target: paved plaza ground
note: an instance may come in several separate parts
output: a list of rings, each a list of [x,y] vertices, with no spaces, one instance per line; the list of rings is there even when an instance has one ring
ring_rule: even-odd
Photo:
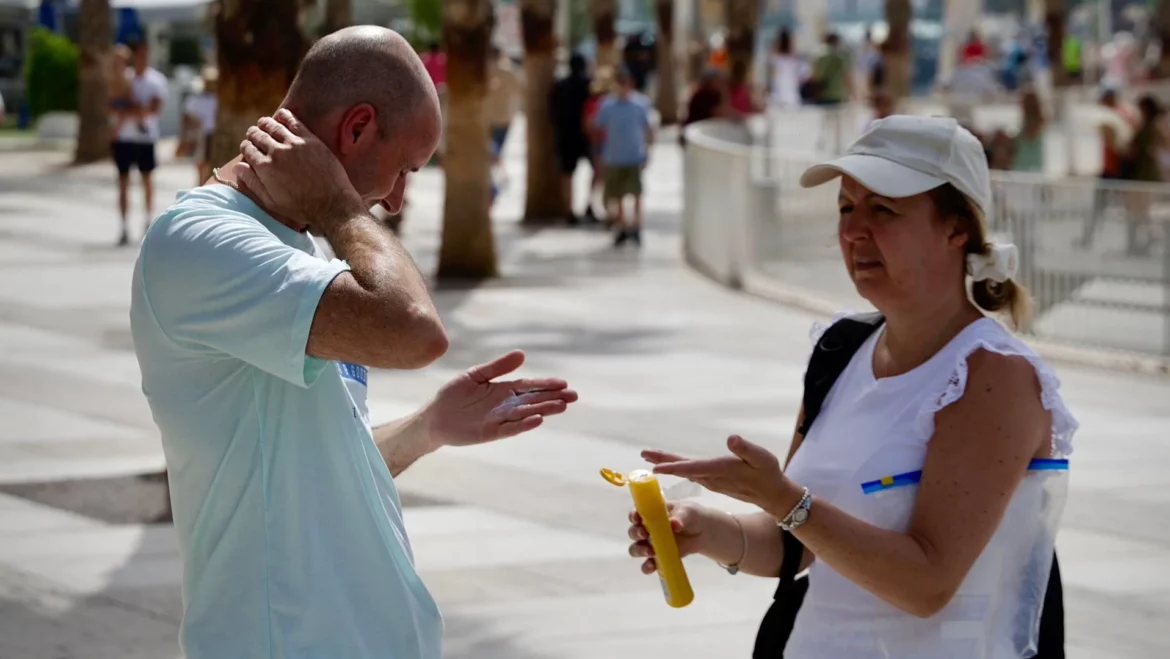
[[[446,614],[446,656],[456,659],[591,659],[637,647],[643,658],[747,657],[773,583],[741,575],[732,577],[701,559],[687,561],[697,594],[694,604],[677,612],[664,604],[656,580],[642,576],[625,550],[626,493],[601,481],[598,468],[633,469],[644,446],[695,454],[720,453],[725,436],[734,431],[783,451],[799,401],[812,315],[726,291],[685,267],[680,258],[681,152],[666,141],[657,147],[648,179],[648,222],[643,250],[615,252],[601,231],[560,229],[526,232],[515,223],[522,205],[523,145],[517,137],[506,152],[514,182],[497,207],[496,230],[504,277],[479,288],[442,288],[436,293],[453,347],[438,364],[422,372],[380,372],[370,375],[371,415],[382,422],[414,409],[452,374],[514,347],[529,351],[527,373],[564,375],[582,394],[578,406],[527,437],[478,448],[442,451],[421,461],[398,480],[421,573]],[[65,170],[63,154],[0,153],[0,426],[0,491],[41,493],[41,501],[69,501],[75,512],[0,493],[0,659],[170,659],[178,657],[179,559],[171,526],[103,520],[67,492],[47,493],[27,483],[125,476],[162,467],[158,436],[141,393],[127,316],[134,249],[117,249],[112,164]],[[1073,460],[1072,491],[1058,543],[1065,578],[1069,655],[1072,659],[1144,659],[1170,656],[1170,448],[1170,380],[1058,365],[1067,402],[1082,423]],[[427,169],[412,184],[404,239],[425,271],[434,271],[442,191],[440,172]],[[166,164],[159,173],[160,201],[193,182],[187,164]],[[126,481],[126,491],[148,492],[151,485]],[[91,500],[93,510],[116,508]]]

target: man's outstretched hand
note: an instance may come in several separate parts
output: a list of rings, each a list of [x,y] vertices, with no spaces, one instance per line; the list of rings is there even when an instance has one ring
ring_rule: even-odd
[[[542,425],[544,417],[563,413],[579,397],[564,380],[552,378],[496,380],[515,371],[524,363],[525,355],[520,351],[513,351],[490,362],[472,368],[444,385],[424,411],[432,447],[475,445],[517,435]]]

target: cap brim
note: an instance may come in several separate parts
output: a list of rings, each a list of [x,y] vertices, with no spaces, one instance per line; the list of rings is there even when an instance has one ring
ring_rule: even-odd
[[[854,154],[844,156],[829,162],[813,166],[803,173],[800,180],[801,186],[805,188],[817,187],[844,175],[854,179],[869,190],[880,195],[894,199],[908,197],[923,193],[943,185],[946,181],[883,158],[870,155]]]

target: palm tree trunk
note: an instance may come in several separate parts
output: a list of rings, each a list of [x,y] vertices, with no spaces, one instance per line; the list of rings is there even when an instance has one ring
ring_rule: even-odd
[[[608,66],[612,67],[617,65],[615,20],[616,14],[616,0],[591,0],[590,5],[594,33],[597,43],[596,67]]]
[[[79,89],[79,126],[74,162],[80,164],[95,162],[110,157],[110,123],[107,73],[112,35],[109,0],[82,0],[79,13],[80,84]]]
[[[345,27],[351,26],[353,24],[351,0],[327,0],[325,10],[324,23],[322,29],[325,34],[329,34]]]
[[[912,56],[910,26],[913,10],[910,0],[886,0],[885,9],[885,18],[889,29],[887,37],[882,46],[882,62],[885,73],[884,90],[896,100],[908,97],[911,92]]]
[[[674,50],[674,0],[657,0],[656,5],[659,34],[657,41],[658,79],[656,105],[662,125],[672,125],[679,122],[679,93],[676,78],[677,66]]]
[[[1065,87],[1068,83],[1068,77],[1063,62],[1063,46],[1065,31],[1064,0],[1045,0],[1045,14],[1044,19],[1047,35],[1047,54],[1054,87]]]
[[[497,262],[490,215],[489,137],[484,115],[485,98],[487,93],[489,48],[494,22],[493,6],[490,0],[445,0],[443,38],[448,58],[446,149],[444,164],[446,183],[441,244],[437,277],[442,278],[481,279],[497,275]]]
[[[562,191],[549,98],[555,74],[555,53],[556,39],[554,28],[556,0],[521,0],[521,20],[525,51],[524,63],[526,84],[525,110],[527,126],[527,185],[524,224],[550,224],[568,215],[569,211]]]
[[[219,75],[218,90],[218,112],[210,162],[216,167],[238,156],[238,146],[246,130],[260,117],[273,113],[282,101],[309,44],[301,23],[302,3],[285,0],[218,0],[214,10],[215,30]]]
[[[758,28],[760,13],[760,0],[726,0],[725,8],[727,29],[726,46],[730,71],[743,71],[744,82],[750,81],[750,74],[754,57],[756,33]]]

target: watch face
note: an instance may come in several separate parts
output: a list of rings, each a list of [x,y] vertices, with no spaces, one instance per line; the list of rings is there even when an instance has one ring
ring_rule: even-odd
[[[793,516],[793,524],[802,524],[806,522],[809,516],[809,512],[808,509],[803,508],[796,510]]]

